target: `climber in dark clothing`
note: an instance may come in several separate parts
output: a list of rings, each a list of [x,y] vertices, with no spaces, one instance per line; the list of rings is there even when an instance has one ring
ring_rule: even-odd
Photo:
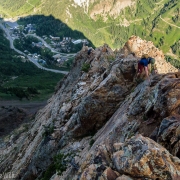
[[[144,54],[146,55],[143,55],[141,59],[138,63],[138,69],[137,78],[144,70],[146,75],[146,76],[149,82],[150,82],[149,73],[148,68],[148,64],[151,64],[153,66],[155,62],[155,59],[150,57],[147,56],[149,55]]]

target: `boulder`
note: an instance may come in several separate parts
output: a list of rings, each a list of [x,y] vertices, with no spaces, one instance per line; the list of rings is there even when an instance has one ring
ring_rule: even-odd
[[[121,146],[121,150],[114,153],[113,156],[113,161],[118,172],[128,174],[133,177],[147,178],[154,179],[164,180],[167,179],[176,179],[180,178],[180,161],[177,157],[173,156],[163,147],[152,140],[148,138],[146,138],[141,135],[136,135],[127,141]]]

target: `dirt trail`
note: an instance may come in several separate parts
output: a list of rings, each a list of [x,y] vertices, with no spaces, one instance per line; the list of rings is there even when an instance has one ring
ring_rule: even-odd
[[[164,19],[161,17],[161,14],[160,17],[161,20],[170,25],[180,29],[180,27],[174,24],[168,22]]]
[[[27,110],[27,114],[32,114],[36,113],[39,109],[43,108],[47,103],[47,101],[43,101],[31,102],[26,101],[24,102],[25,101],[11,100],[0,100],[0,107],[4,106],[5,107],[11,106],[24,109]]]

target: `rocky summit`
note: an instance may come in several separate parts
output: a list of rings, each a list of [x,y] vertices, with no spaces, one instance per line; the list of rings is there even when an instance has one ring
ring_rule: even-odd
[[[113,51],[107,44],[92,50],[90,55],[87,54],[90,47],[84,46],[81,51],[77,53],[71,72],[57,85],[54,95],[48,100],[48,104],[38,112],[32,124],[28,127],[28,131],[22,133],[12,141],[11,137],[5,139],[3,143],[7,145],[1,151],[1,159],[0,172],[13,173],[15,179],[31,180],[35,179],[68,180],[149,180],[180,180],[180,72],[170,64],[165,61],[163,53],[150,42],[143,40],[136,36],[132,36],[122,49]],[[139,82],[135,81],[137,64],[143,53],[155,58],[155,63],[158,73],[150,75],[151,83],[146,80]]]

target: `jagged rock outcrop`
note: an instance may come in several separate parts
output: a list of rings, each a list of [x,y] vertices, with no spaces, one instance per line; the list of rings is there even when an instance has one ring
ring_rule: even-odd
[[[103,18],[106,19],[108,14],[115,17],[118,16],[121,11],[125,8],[129,6],[132,6],[135,2],[131,0],[118,0],[116,1],[106,0],[98,2],[98,3],[93,0],[87,0],[89,1],[83,0],[74,0],[74,2],[73,6],[79,5],[77,6],[83,7],[85,13],[90,13],[90,16],[92,19],[96,19],[96,16],[100,15],[105,17]],[[90,12],[89,11],[90,9]]]
[[[88,179],[95,179],[99,178],[103,180],[113,180],[118,179],[122,179],[122,174],[128,174],[132,177],[138,178],[159,179],[163,180],[166,179],[176,179],[180,178],[180,159],[171,155],[167,150],[160,145],[156,143],[152,140],[144,137],[140,135],[136,135],[131,138],[123,143],[119,143],[114,144],[114,149],[111,151],[107,151],[106,146],[98,146],[96,151],[98,152],[93,156],[93,162],[86,168],[84,170],[80,178],[81,180]],[[116,169],[116,171],[112,170],[109,166],[112,166],[113,169]],[[125,176],[127,177],[123,179],[130,179],[132,178]]]
[[[104,16],[105,21],[107,17],[107,14],[111,15],[109,16],[117,17],[122,10],[129,6],[135,5],[134,4],[135,2],[131,0],[121,0],[113,1],[109,0],[105,0],[100,2],[95,4],[95,5],[91,10],[90,14],[91,18],[96,19],[97,14],[98,15],[100,15]]]
[[[110,167],[121,173],[129,174],[133,179],[139,177],[144,178],[157,179],[155,178],[164,179],[179,179],[179,164],[176,163],[180,160],[176,157],[172,158],[178,161],[174,161],[170,162],[171,166],[175,168],[175,173],[171,172],[171,176],[167,178],[163,176],[167,170],[163,165],[165,171],[161,174],[157,174],[156,177],[140,173],[142,175],[137,175],[138,170],[134,175],[130,170],[129,172],[118,170],[118,168],[113,166],[114,164],[112,158],[114,153],[114,149],[119,150],[122,145],[130,141],[129,139],[133,136],[137,134],[138,135],[133,138],[135,142],[137,137],[139,137],[139,132],[145,136],[151,136],[152,132],[157,129],[158,135],[157,133],[158,143],[161,140],[163,146],[169,148],[169,141],[176,138],[177,143],[175,147],[177,153],[180,148],[178,145],[178,121],[179,121],[178,117],[180,104],[178,102],[173,104],[170,104],[175,97],[178,99],[179,95],[178,89],[180,81],[178,73],[177,74],[161,75],[154,76],[152,80],[153,82],[150,88],[145,82],[137,87],[134,92],[129,95],[113,116],[107,123],[93,138],[96,140],[87,157],[86,158],[80,157],[78,163],[82,165],[79,171],[79,173],[83,172],[82,177],[89,172],[89,165],[96,159],[100,159],[99,163],[98,161],[99,166],[104,165],[107,167]],[[175,126],[168,126],[168,122],[166,123],[163,121],[168,121],[164,118],[167,116],[169,117],[173,115]],[[153,117],[155,121],[153,126],[147,126],[144,122],[146,119],[151,120]],[[130,146],[127,145],[121,152],[126,154],[127,157],[128,155],[125,150]],[[157,145],[154,141],[151,141],[152,147],[156,147]],[[143,140],[148,141],[150,139],[142,137]],[[162,131],[166,135],[164,139],[163,134],[161,138]],[[97,174],[93,174],[92,179],[97,176]],[[121,166],[123,162],[119,162],[119,166]],[[160,169],[156,170],[156,172],[160,173]],[[155,172],[151,171],[150,174],[155,174]],[[167,126],[171,131],[166,130]],[[176,126],[177,131],[173,131]],[[160,149],[162,149],[162,146],[158,145]],[[150,147],[146,149],[150,152]],[[129,157],[129,161],[134,158]],[[169,93],[172,91],[177,93]],[[173,156],[168,153],[171,158]],[[154,159],[149,157],[146,159]],[[158,150],[159,154],[162,151]],[[160,139],[163,138],[164,142]],[[172,134],[172,130],[174,133],[174,135]],[[159,168],[162,166],[156,166]],[[102,158],[97,158],[100,156]],[[93,170],[96,172],[98,170]],[[172,85],[176,84],[177,86]],[[154,155],[151,157],[155,157]],[[167,168],[169,167],[167,164]]]
[[[178,112],[176,115],[172,116],[166,118],[162,121],[158,131],[156,134],[157,142],[161,144],[165,147],[174,155],[180,158],[180,117],[178,116],[176,116],[180,114]]]
[[[119,147],[119,151],[115,152],[113,155],[113,160],[116,168],[119,172],[131,175],[131,176],[140,177],[144,177],[152,179],[176,179],[180,178],[180,159],[177,158],[173,156],[164,148],[150,139],[148,138],[142,137],[141,135],[137,135],[129,140]]]
[[[137,142],[136,138],[140,138],[146,143],[147,157],[152,157],[154,152],[151,148],[155,146],[161,149],[157,153],[159,158],[165,151],[170,159],[163,170],[158,166],[147,175],[142,169],[137,171],[139,172],[138,177],[147,178],[156,178],[163,179],[165,175],[163,171],[170,171],[169,178],[173,179],[174,175],[179,175],[179,160],[177,156],[179,151],[178,134],[178,124],[174,121],[177,131],[173,135],[176,140],[176,145],[172,144],[174,148],[172,152],[174,157],[170,154],[162,147],[146,137],[153,136],[156,141],[163,145],[167,143],[166,140],[173,141],[169,135],[170,129],[165,132],[163,122],[167,117],[174,116],[178,117],[180,105],[179,100],[180,75],[177,70],[168,64],[164,59],[162,52],[156,49],[155,53],[152,43],[149,51],[148,46],[149,42],[144,41],[133,35],[122,50],[114,52],[106,45],[97,49],[88,57],[86,46],[76,56],[73,69],[58,85],[55,93],[49,101],[47,106],[43,109],[39,111],[29,131],[14,142],[13,146],[9,148],[8,152],[3,152],[3,157],[1,162],[0,171],[7,171],[16,172],[16,179],[34,179],[42,177],[44,171],[51,167],[56,167],[56,163],[60,163],[63,168],[64,173],[60,176],[55,174],[56,169],[51,170],[55,175],[50,179],[94,179],[98,177],[106,179],[133,179],[138,178],[133,173],[131,167],[125,171],[119,162],[120,154],[117,159],[114,153],[119,153],[118,147],[125,147],[121,155],[123,155],[129,147],[128,143],[132,141]],[[149,54],[156,58],[157,69],[161,73],[151,77],[151,85],[146,81],[138,85],[134,80],[134,76],[136,72],[135,65],[138,61],[141,53],[146,53],[147,49]],[[145,120],[155,120],[152,125],[147,126]],[[58,154],[64,154],[59,156],[59,161],[52,160]],[[152,159],[149,163],[153,163],[158,161]],[[173,166],[173,173],[168,167]],[[168,136],[164,139],[164,132]],[[148,147],[151,155],[148,156]],[[133,51],[137,56],[131,55]],[[164,146],[169,150],[170,146]],[[131,161],[134,157],[129,156]],[[17,147],[15,151],[13,147]],[[158,63],[162,64],[159,67]],[[164,74],[168,72],[172,73]]]

